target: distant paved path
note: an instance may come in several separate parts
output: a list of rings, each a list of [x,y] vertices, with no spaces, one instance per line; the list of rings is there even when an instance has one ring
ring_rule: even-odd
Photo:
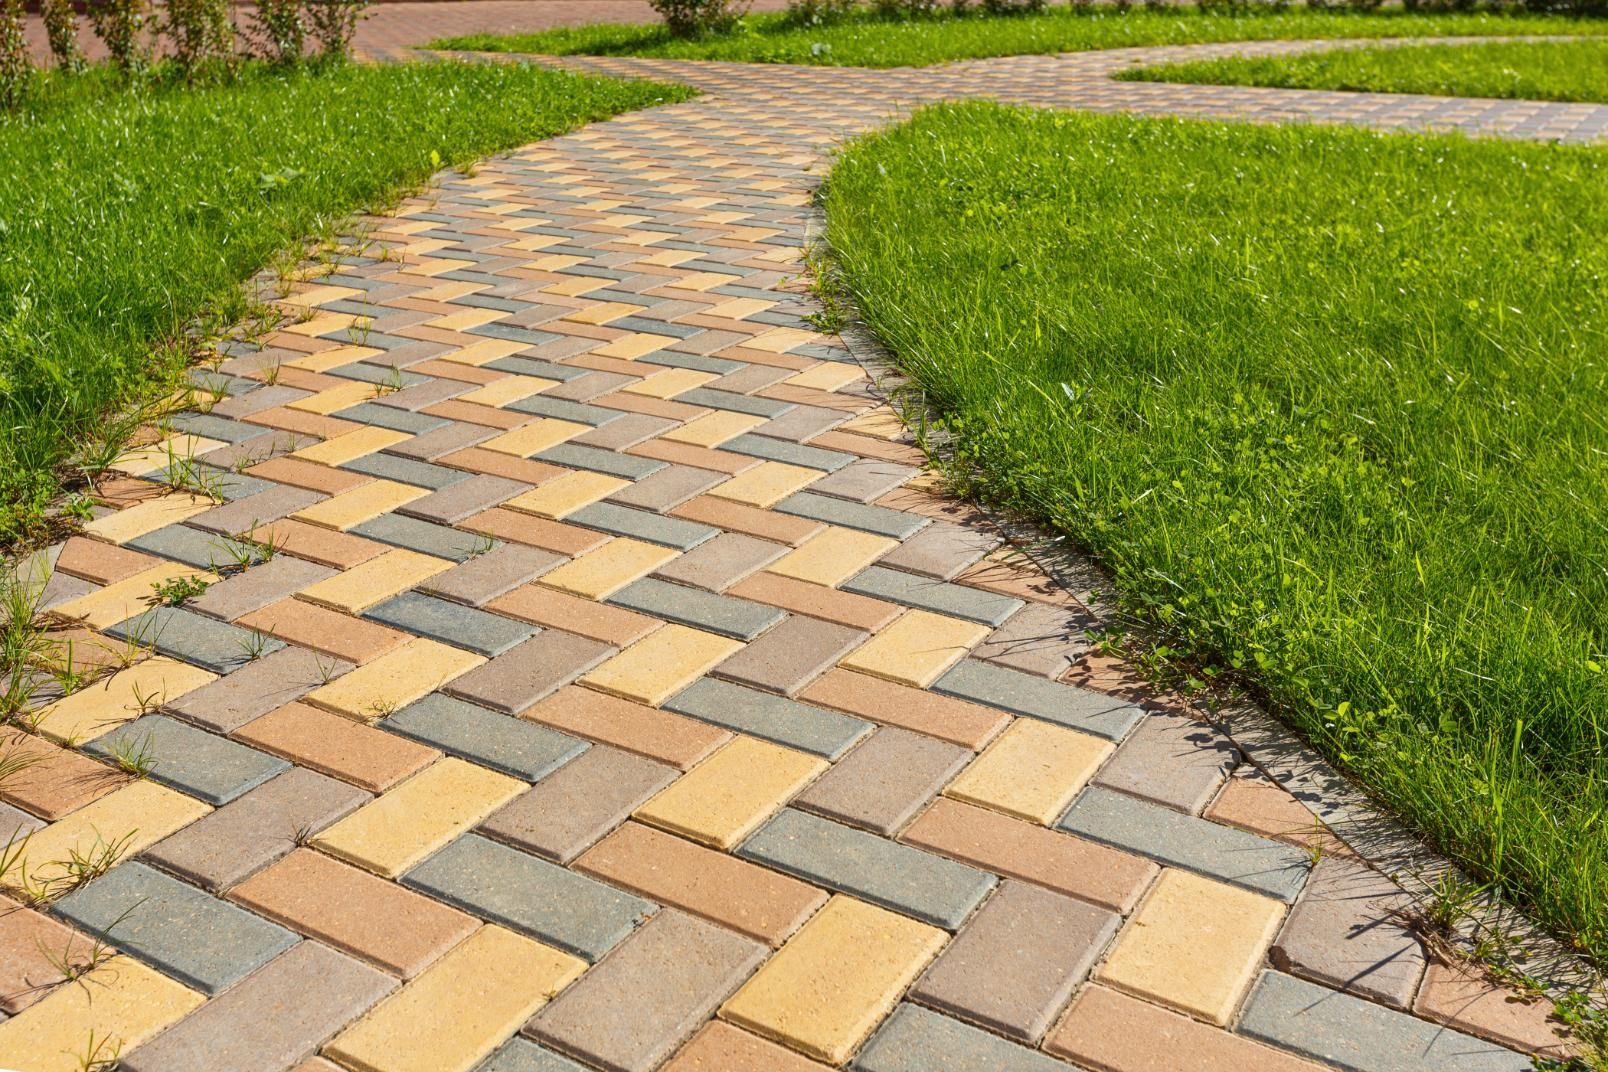
[[[88,865],[117,865],[43,911],[0,906],[0,1068],[77,1069],[92,1039],[117,1038],[126,1072],[598,1070],[697,1072],[1038,1072],[1102,1070],[1518,1072],[1553,1041],[1544,1004],[1523,1004],[1432,958],[1395,913],[1405,900],[1222,731],[1088,648],[1096,612],[1022,555],[982,512],[945,496],[859,355],[806,319],[817,307],[797,278],[825,150],[921,101],[977,94],[1088,107],[1414,124],[1452,122],[1515,137],[1600,130],[1599,110],[1109,84],[1103,72],[1128,60],[1224,50],[1177,49],[1001,60],[887,72],[608,60],[578,66],[695,81],[701,100],[624,116],[496,158],[373,221],[368,244],[281,298],[292,317],[259,345],[235,344],[199,382],[217,403],[183,416],[99,489],[101,515],[48,555],[47,605],[67,622],[77,665],[106,665],[108,676],[42,709],[26,746],[40,761],[0,792],[0,820],[34,835],[10,882],[61,894]],[[147,609],[152,585],[199,573],[215,583],[187,607]],[[175,456],[196,458],[212,496],[163,486]],[[93,959],[88,939],[106,931],[119,955],[64,983],[60,965]]]

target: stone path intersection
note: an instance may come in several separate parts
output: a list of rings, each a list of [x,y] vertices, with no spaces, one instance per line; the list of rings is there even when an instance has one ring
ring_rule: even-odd
[[[492,161],[370,223],[366,238],[278,299],[291,317],[258,345],[230,344],[215,371],[195,374],[205,405],[152,434],[98,490],[96,518],[44,558],[58,657],[74,687],[4,733],[36,761],[0,790],[0,821],[29,838],[10,864],[0,913],[0,1066],[24,1072],[95,1067],[117,1057],[128,1072],[925,1072],[1529,1068],[1522,1051],[1559,1051],[1544,1004],[1521,1001],[1431,958],[1396,913],[1403,897],[1186,706],[1144,695],[1118,665],[1086,650],[1092,613],[1007,543],[985,516],[945,497],[909,435],[842,340],[816,333],[798,276],[822,150],[905,106],[944,95],[984,93],[1063,104],[1087,91],[1140,96],[1152,90],[1089,75],[1134,53],[983,62],[925,71],[801,71],[613,59],[588,65],[695,81],[707,91],[691,103],[624,116]],[[1346,97],[1345,121],[1453,121],[1514,137],[1602,130],[1602,109]],[[210,583],[181,606],[150,606],[189,578]],[[1253,92],[1263,117],[1314,98]],[[1196,110],[1233,109],[1244,90],[1199,96]]]

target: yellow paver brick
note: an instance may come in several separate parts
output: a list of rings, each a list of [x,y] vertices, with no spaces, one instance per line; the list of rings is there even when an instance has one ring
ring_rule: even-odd
[[[304,600],[355,615],[453,566],[454,562],[403,548],[395,548],[311,585],[296,594]]]
[[[474,366],[479,366],[515,354],[528,347],[528,343],[510,340],[486,339],[440,356],[441,360]]]
[[[872,562],[899,546],[898,541],[891,538],[840,527],[828,527],[767,567],[767,571],[807,582],[834,587],[860,571]]]
[[[357,361],[369,359],[383,354],[384,350],[358,345],[344,345],[302,356],[283,362],[286,366],[314,372],[324,372]]]
[[[842,362],[822,362],[784,381],[787,385],[829,392],[835,391],[865,377],[864,371],[858,366]]]
[[[488,406],[501,407],[534,395],[557,385],[558,381],[534,376],[511,375],[460,396],[457,400]]]
[[[338,466],[412,438],[406,433],[378,426],[367,426],[292,452],[292,457],[327,466]]]
[[[676,624],[665,624],[583,676],[581,682],[599,690],[650,705],[656,706],[742,647],[734,640]]]
[[[717,378],[715,374],[691,369],[677,368],[653,374],[635,383],[629,384],[620,389],[624,392],[666,399],[703,385]]]
[[[837,430],[864,435],[888,441],[900,439],[905,435],[906,429],[903,423],[891,408],[886,406],[880,406],[858,415],[838,426]]]
[[[399,269],[399,273],[427,277],[433,277],[447,272],[475,268],[478,262],[458,259],[419,257]]]
[[[576,297],[581,296],[593,290],[601,289],[608,281],[591,277],[577,276],[542,288],[541,292],[566,297]],[[531,267],[549,271],[562,271],[562,268],[542,268],[542,264],[553,264],[558,262],[557,256],[531,261]]]
[[[525,782],[450,756],[429,767],[322,831],[310,843],[315,847],[385,877],[395,877],[464,832],[527,788]]]
[[[728,851],[786,804],[788,800],[829,766],[818,757],[750,737],[739,735],[636,810],[636,818],[714,847]]]
[[[486,449],[523,458],[528,457],[592,430],[592,426],[580,423],[550,418],[543,418],[489,439],[480,445]]]
[[[323,1053],[343,1066],[362,1072],[465,1072],[473,1068],[587,967],[584,961],[495,925],[487,924],[329,1043]]]
[[[596,302],[566,313],[561,319],[569,321],[597,325],[603,325],[613,320],[639,312],[646,307],[620,302]]]
[[[603,599],[676,557],[673,549],[628,538],[617,538],[554,569],[537,579],[540,584],[594,600]]]
[[[1214,1023],[1226,1024],[1258,970],[1283,914],[1283,905],[1274,899],[1183,871],[1165,868],[1148,896],[1118,938],[1110,957],[1098,973],[1101,981]]]
[[[104,1062],[121,1052],[125,1054],[204,1003],[206,997],[127,956],[113,956],[73,983],[65,984],[22,1013],[0,1025],[0,1067],[36,1072],[80,1072],[84,1069],[107,1067]]]
[[[169,437],[158,443],[148,445],[123,454],[112,464],[112,468],[134,476],[144,476],[228,445],[222,441],[186,434]]]
[[[773,461],[766,461],[735,476],[709,491],[710,495],[767,509],[787,496],[800,490],[824,475],[820,470]]]
[[[990,630],[986,626],[920,610],[910,610],[839,662],[843,667],[919,688],[925,688],[987,636]]]
[[[782,353],[802,345],[818,342],[824,338],[819,332],[790,328],[776,328],[759,335],[743,344],[746,347],[774,353]]]
[[[77,690],[39,711],[37,726],[41,735],[61,743],[90,741],[145,713],[215,680],[215,674],[165,656],[154,656]]]
[[[697,418],[680,427],[663,434],[660,438],[709,448],[713,448],[766,422],[766,418],[758,416],[728,411],[716,411]]]
[[[136,780],[125,785],[33,833],[23,848],[17,869],[6,876],[5,884],[47,891],[67,880],[75,867],[73,860],[94,862],[113,854],[120,863],[211,812],[207,804],[149,780]]]
[[[757,299],[736,299],[723,302],[709,309],[705,315],[710,316],[738,320],[773,307],[776,302]]]
[[[299,510],[290,516],[294,519],[323,528],[345,531],[355,526],[430,493],[430,489],[383,479],[376,479]]]
[[[328,415],[374,398],[375,389],[373,384],[353,380],[288,403],[287,408],[321,415]]]
[[[660,349],[679,340],[674,337],[647,333],[632,333],[595,348],[591,352],[597,355],[625,360],[634,360]]]
[[[279,331],[313,338],[345,330],[351,327],[356,318],[352,314],[323,312],[315,315],[308,319],[280,327]]]
[[[507,501],[504,505],[509,508],[547,518],[559,519],[574,511],[630,486],[630,481],[604,474],[587,471],[571,471]]]
[[[117,544],[121,544],[171,524],[176,524],[218,505],[214,500],[206,496],[181,491],[144,501],[87,523],[82,527],[85,534]]]
[[[835,1066],[843,1063],[893,1007],[905,989],[940,950],[947,936],[941,930],[847,896],[837,895],[814,917],[720,1009],[721,1017]]]
[[[485,661],[478,655],[421,637],[410,640],[389,652],[318,688],[304,697],[305,702],[359,721],[374,721],[420,698]]]
[[[441,316],[425,322],[426,326],[442,330],[455,331],[465,331],[498,320],[507,315],[506,311],[490,309],[468,309],[463,311]]]
[[[690,274],[675,280],[671,284],[677,289],[702,291],[740,281],[741,277],[722,273],[701,272]]]
[[[306,286],[281,300],[279,304],[296,308],[308,308],[363,295],[363,291],[355,288],[333,285]]]
[[[1110,741],[1031,718],[1019,718],[945,788],[944,795],[1045,825],[1055,822],[1115,748]]]
[[[104,629],[142,613],[154,604],[154,586],[182,577],[195,578],[210,582],[218,579],[209,572],[175,562],[164,562],[159,565],[53,607],[53,613],[67,618],[80,619],[93,628]]]

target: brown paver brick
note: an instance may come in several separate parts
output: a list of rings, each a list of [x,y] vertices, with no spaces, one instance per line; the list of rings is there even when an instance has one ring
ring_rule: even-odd
[[[792,615],[722,662],[711,672],[715,675],[768,691],[792,696],[865,640],[867,634],[859,630],[802,615]]]
[[[647,1072],[660,1064],[757,967],[768,951],[765,945],[675,909],[665,909],[628,938],[602,962],[540,1012],[528,1026],[525,1033],[610,1072]]]
[[[489,602],[486,608],[503,615],[550,628],[561,629],[620,648],[629,646],[663,624],[651,617],[589,600],[538,585],[525,585]]]
[[[63,545],[55,566],[58,571],[101,584],[110,584],[149,569],[160,564],[160,559],[137,551],[101,541],[75,536],[68,539]]]
[[[703,722],[582,687],[570,685],[520,714],[527,718],[662,762],[686,771],[731,738],[730,732]]]
[[[81,970],[91,964],[93,958],[92,941],[52,918],[0,896],[0,1012],[13,1015],[38,1002],[65,978],[62,969]]]
[[[1470,965],[1453,965],[1434,958],[1429,964],[1413,1011],[1420,1016],[1524,1052],[1562,1060],[1582,1054],[1583,1048],[1554,1017],[1552,1002],[1507,988]]]
[[[488,662],[455,679],[446,690],[453,695],[508,714],[519,713],[594,667],[615,651],[610,644],[554,629],[546,629]]]
[[[708,1024],[664,1066],[662,1072],[824,1072],[828,1067],[719,1020]]]
[[[891,837],[973,757],[968,749],[939,739],[893,727],[883,727],[845,756],[797,798],[796,806]]]
[[[578,858],[576,868],[776,946],[796,930],[827,898],[825,891],[730,855],[715,851],[639,823],[628,822]]]
[[[973,751],[979,750],[1011,722],[1011,717],[998,710],[840,669],[831,671],[802,691],[800,699],[952,742]]]
[[[216,732],[228,733],[269,711],[296,700],[324,683],[349,671],[352,664],[302,648],[287,647],[255,660],[240,669],[188,693],[165,705],[164,710]]]
[[[797,546],[825,528],[820,522],[778,513],[707,495],[702,495],[668,511],[671,515],[787,545]]]
[[[1353,855],[1352,851],[1309,810],[1288,792],[1254,767],[1242,766],[1227,781],[1215,800],[1203,813],[1206,818],[1308,849],[1315,847],[1324,855]]]
[[[761,570],[729,588],[728,594],[778,607],[859,630],[872,631],[879,629],[898,616],[902,608],[894,604]]]
[[[1283,971],[1399,1008],[1409,1007],[1425,968],[1425,951],[1400,914],[1413,903],[1410,897],[1383,875],[1345,857],[1324,857],[1318,862],[1269,953],[1275,966]]]
[[[283,553],[336,569],[348,569],[374,558],[387,551],[387,545],[330,529],[321,528],[301,521],[285,518],[257,527],[249,534],[257,541],[275,546]]]
[[[1239,752],[1225,736],[1206,723],[1166,712],[1149,712],[1096,777],[1095,784],[1122,791],[1198,815],[1239,762]]]
[[[566,556],[578,556],[599,547],[609,539],[605,534],[523,513],[504,507],[498,507],[468,517],[458,525],[473,532],[538,548]]]
[[[13,728],[0,727],[0,754],[16,758],[24,765],[0,782],[0,798],[48,821],[53,821],[126,784],[131,778],[110,766],[48,741]]]
[[[676,777],[677,769],[631,753],[596,744],[482,822],[480,832],[565,865],[629,817],[630,813]]]
[[[250,722],[235,733],[234,737],[298,764],[342,780],[374,794],[385,791],[438,758],[441,752],[416,742],[301,703],[293,703]]]
[[[474,931],[478,924],[473,918],[446,905],[308,849],[302,848],[244,882],[229,894],[230,899],[303,934],[325,942],[403,978],[411,978]]]
[[[721,592],[773,561],[788,550],[784,545],[738,533],[724,533],[686,553],[656,571],[656,576]]]
[[[409,638],[405,633],[328,608],[291,597],[241,617],[237,624],[281,638],[288,642],[352,664],[362,665],[394,650]]]

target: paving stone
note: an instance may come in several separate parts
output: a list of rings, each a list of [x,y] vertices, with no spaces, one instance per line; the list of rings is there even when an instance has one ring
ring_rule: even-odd
[[[580,974],[585,962],[496,926],[485,926],[329,1043],[323,1052],[348,1068],[395,1072],[468,1072],[510,1036],[517,1027]]]
[[[480,825],[481,833],[564,865],[627,819],[631,812],[675,778],[676,769],[627,752],[605,746],[593,746],[542,780],[528,792],[512,801]]]
[[[608,496],[608,502],[659,512],[663,512],[709,490],[725,478],[722,474],[685,465],[672,464],[630,484]]]
[[[1121,699],[1046,680],[973,659],[965,659],[934,683],[933,688],[939,692],[1062,725],[1113,740],[1120,740],[1144,714],[1141,710]]]
[[[44,737],[62,744],[74,744],[101,735],[140,716],[150,708],[176,698],[216,680],[212,673],[163,656],[141,660],[106,677],[97,680],[49,704],[33,716],[31,728]]]
[[[81,930],[105,939],[186,984],[211,995],[222,991],[294,944],[297,938],[284,929],[137,862],[123,863],[98,880],[69,894],[54,905],[54,911]]]
[[[913,608],[843,659],[841,664],[844,668],[917,688],[926,688],[963,658],[970,649],[986,635],[986,626],[947,617]]]
[[[665,709],[688,715],[790,748],[835,760],[873,728],[868,722],[710,678],[703,678],[665,703]]]
[[[661,627],[582,677],[581,684],[649,706],[661,704],[738,649],[738,642],[722,636],[670,623]]]
[[[312,838],[312,846],[385,877],[392,878],[411,868],[525,790],[523,782],[451,757],[441,760]]]
[[[71,876],[71,860],[97,858],[115,846],[123,858],[132,856],[209,812],[208,806],[183,794],[145,779],[131,782],[32,834],[26,856],[15,866],[8,879],[20,887],[26,884],[58,884]]]
[[[300,592],[299,599],[356,616],[369,608],[451,567],[450,560],[400,548],[394,548]]]
[[[1343,857],[1327,856],[1319,860],[1271,950],[1271,962],[1282,971],[1399,1008],[1409,1008],[1425,971],[1425,951],[1415,935],[1401,920],[1412,899],[1384,875]]]
[[[775,509],[781,512],[905,541],[929,523],[930,519],[914,514],[873,505],[860,504],[811,492],[799,492],[776,504]]]
[[[788,548],[778,544],[737,533],[724,533],[682,555],[659,569],[654,576],[668,580],[720,592],[784,554]]]
[[[628,414],[621,419],[613,421],[577,436],[573,442],[580,445],[616,450],[621,450],[649,439],[668,429],[676,427],[676,421],[645,414]]]
[[[1280,899],[1287,903],[1293,902],[1306,881],[1310,858],[1304,851],[1106,789],[1092,787],[1086,790],[1057,825],[1060,829]]]
[[[229,898],[287,927],[331,945],[403,978],[412,978],[475,930],[479,922],[458,910],[309,849],[301,848],[234,888]]]
[[[820,758],[746,736],[738,736],[633,813],[636,818],[716,848],[729,850],[756,829],[828,765]]]
[[[488,539],[446,526],[395,513],[383,513],[350,529],[353,534],[441,559],[462,563],[496,546],[493,540],[488,547]]]
[[[227,803],[287,768],[285,761],[158,714],[151,714],[121,726],[87,745],[85,751],[115,761],[149,765],[148,776],[157,782],[175,787],[214,805]]]
[[[394,628],[439,640],[490,658],[503,654],[530,637],[537,631],[531,627],[512,619],[416,592],[405,592],[365,611],[363,616]]]
[[[950,580],[1001,543],[1001,537],[992,531],[946,522],[935,522],[908,539],[881,560],[882,565]]]
[[[380,726],[480,764],[532,782],[540,780],[587,749],[586,743],[547,728],[438,693],[429,695],[383,721]]]
[[[951,1072],[1065,1072],[1065,1065],[1044,1055],[918,1006],[903,1004],[885,1021],[851,1066],[860,1072],[926,1072],[939,1067]]]
[[[307,769],[293,767],[150,848],[143,858],[214,893],[225,890],[290,852],[299,838],[318,831],[370,800],[367,793]]]
[[[761,508],[770,508],[781,499],[806,487],[821,476],[818,470],[776,462],[766,461],[753,465],[711,490],[710,495]]]
[[[587,469],[633,480],[645,478],[665,467],[666,462],[586,446],[566,443],[540,452],[535,457],[542,461],[573,468]]]
[[[767,426],[766,434],[741,434],[723,444],[723,449],[751,456],[820,470],[832,473],[855,461],[855,456],[847,453],[810,446],[783,438],[772,438],[774,431]]]
[[[1413,1011],[1418,1015],[1525,1053],[1532,1053],[1558,1060],[1582,1056],[1584,1048],[1555,1017],[1552,1000],[1493,982],[1479,966],[1470,964],[1449,964],[1437,959],[1431,961]]]
[[[778,416],[793,408],[791,404],[774,400],[701,387],[682,392],[676,397],[678,401],[687,404],[756,415],[769,418]]]
[[[812,492],[867,503],[880,497],[918,474],[920,470],[915,468],[877,459],[858,459],[812,485]]]
[[[159,652],[201,667],[215,674],[226,674],[245,666],[254,659],[270,654],[284,647],[283,641],[255,634],[252,630],[207,618],[181,607],[158,606],[108,629],[108,634],[121,639],[132,639],[143,646],[153,647]]]
[[[366,663],[398,647],[407,640],[406,634],[297,599],[286,599],[247,615],[239,621],[242,626],[281,637],[290,643],[311,649],[326,657],[325,664],[333,667],[340,663],[349,665]]]
[[[940,798],[905,830],[900,840],[958,859],[999,874],[1020,878],[1124,913],[1130,910],[1158,872],[1157,865],[1149,860],[984,809]]]
[[[88,1038],[114,1038],[130,1050],[184,1016],[203,1002],[204,996],[126,956],[114,956],[83,976],[79,985],[58,987],[37,1005],[0,1024],[0,1063],[27,1072],[72,1072],[85,1066],[79,1058],[90,1056]]]
[[[504,544],[427,580],[417,587],[420,592],[468,605],[480,606],[515,589],[563,561],[563,556],[545,550],[518,544]]]
[[[482,474],[463,479],[431,494],[412,501],[399,508],[398,513],[440,524],[451,525],[481,511],[498,505],[530,489],[530,485],[518,481]]]
[[[731,733],[712,725],[577,686],[565,687],[520,715],[588,739],[603,742],[686,771],[731,738]]]
[[[859,744],[797,798],[795,806],[889,837],[904,825],[973,757],[969,750],[944,741],[893,727],[884,727]]]
[[[383,792],[428,764],[441,754],[436,750],[339,716],[294,702],[250,722],[235,733],[234,737],[300,765],[342,780],[370,792]]]
[[[213,1072],[234,1067],[282,1071],[313,1052],[323,1040],[368,1009],[395,987],[394,979],[317,943],[304,940],[240,984],[186,1018],[181,1023],[122,1058],[119,1067],[132,1072]]]
[[[545,574],[539,581],[540,585],[557,589],[585,599],[603,600],[667,562],[675,556],[675,552],[669,548],[628,538],[621,537],[611,539],[599,548],[587,552]]]
[[[15,1015],[44,998],[63,977],[63,967],[81,972],[91,967],[94,957],[91,941],[60,922],[0,896],[0,1013]]]
[[[709,495],[700,495],[670,510],[673,515],[700,521],[723,529],[794,546],[799,545],[812,536],[827,529],[818,522],[759,509]],[[884,548],[891,545],[877,545]]]
[[[666,909],[623,942],[617,951],[537,1014],[525,1031],[537,1038],[611,1072],[646,1072],[656,1067],[715,1010],[758,965],[769,950],[762,944],[675,909]]]
[[[670,547],[680,551],[687,551],[715,537],[720,531],[707,525],[605,502],[595,502],[566,516],[569,522],[621,536],[627,536]]]
[[[475,1072],[588,1072],[584,1067],[525,1038],[516,1036],[502,1046],[482,1064],[476,1067]]]
[[[263,557],[262,551],[255,547],[219,534],[180,524],[168,526],[129,541],[126,546],[161,558],[182,562],[203,569],[215,571],[259,564]]]
[[[554,629],[546,629],[487,663],[455,679],[445,690],[453,695],[507,714],[518,714],[596,666],[616,650],[607,644]]]
[[[774,608],[729,596],[720,595],[701,589],[645,577],[630,584],[608,597],[608,602],[656,617],[750,642],[786,617]]]
[[[792,696],[865,640],[868,635],[860,630],[801,615],[793,615],[714,668],[715,675],[768,691]]]
[[[447,421],[396,407],[370,402],[364,402],[337,412],[333,415],[344,420],[350,420],[416,435],[423,434],[448,425]]]
[[[327,567],[286,555],[276,555],[273,559],[210,585],[204,594],[190,603],[191,608],[203,614],[226,621],[232,621],[265,607],[333,575],[335,571]]]
[[[164,711],[215,732],[232,732],[261,715],[293,701],[329,680],[333,680],[351,669],[351,664],[298,647],[284,647],[208,684],[187,693],[164,705]]]
[[[662,624],[657,619],[618,608],[601,604],[537,585],[526,585],[488,602],[488,608],[498,613],[547,627],[581,635],[619,647],[625,647],[647,635]]]
[[[526,933],[594,963],[658,909],[654,903],[617,890],[513,848],[470,833],[405,875],[404,884],[485,918]]]
[[[1239,1029],[1242,1034],[1300,1053],[1352,1072],[1521,1072],[1532,1067],[1529,1057],[1430,1022],[1273,971],[1264,972],[1247,1002]]]
[[[1115,913],[1015,879],[1003,883],[983,908],[978,911],[912,989],[910,997],[1028,1045],[1036,1044],[1116,933],[1122,919]]]
[[[1113,745],[1101,738],[1031,719],[1019,719],[989,745],[975,761],[945,788],[944,795],[1047,826],[1063,813],[1103,761],[1112,754]]]
[[[361,721],[374,721],[432,692],[484,662],[483,657],[415,636],[387,653],[306,695],[304,702]]]
[[[609,475],[585,471],[569,471],[508,501],[508,508],[546,518],[562,519],[620,489],[630,486],[629,482]]]
[[[1042,677],[1057,679],[1090,649],[1087,633],[1097,625],[1096,618],[1079,608],[1069,608],[1037,603],[1027,603],[989,636],[976,650],[975,657]]]
[[[1010,721],[1009,716],[993,709],[846,670],[833,670],[805,688],[799,696],[806,701],[859,715],[889,725],[897,726],[954,743],[973,751],[978,750]]]
[[[1044,1044],[1045,1051],[1074,1062],[1079,1066],[1115,1072],[1145,1072],[1178,1064],[1186,1054],[1189,1068],[1199,1072],[1321,1072],[1316,1064],[1098,985],[1091,985],[1081,990],[1068,1013]]]
[[[454,469],[432,463],[380,452],[375,452],[337,463],[344,469],[419,489],[438,492],[466,479],[465,474]]]
[[[41,820],[18,808],[6,803],[0,803],[0,844],[18,843],[45,825]]]
[[[110,766],[16,728],[0,728],[0,753],[19,765],[0,781],[0,798],[48,821],[56,820],[127,784],[131,778]],[[9,839],[20,824],[32,832],[39,824],[24,813],[15,814],[9,809],[0,813],[0,839]]]
[[[901,993],[941,948],[945,938],[942,931],[848,897],[836,896],[820,911],[721,1008],[721,1017],[833,1065],[842,1065],[898,1000]]]
[[[663,1067],[663,1072],[798,1072],[823,1072],[826,1066],[716,1019],[708,1024]]]
[[[1193,814],[1199,814],[1239,761],[1239,753],[1231,741],[1206,723],[1165,712],[1148,712],[1095,780],[1095,784],[1122,791]]]

